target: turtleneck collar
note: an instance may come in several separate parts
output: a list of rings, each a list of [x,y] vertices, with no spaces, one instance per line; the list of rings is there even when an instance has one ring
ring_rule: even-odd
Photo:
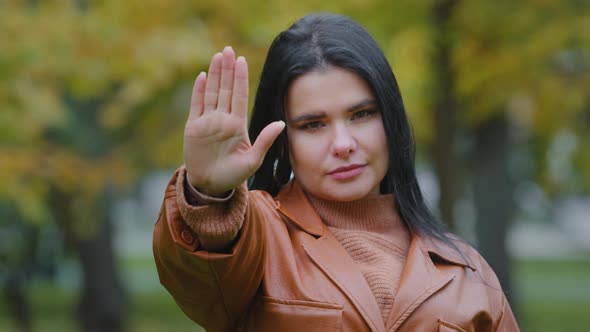
[[[305,193],[308,199],[326,226],[342,229],[380,233],[388,233],[399,227],[403,227],[396,208],[393,194],[374,195],[370,195],[358,200],[345,202],[324,200],[305,191]]]

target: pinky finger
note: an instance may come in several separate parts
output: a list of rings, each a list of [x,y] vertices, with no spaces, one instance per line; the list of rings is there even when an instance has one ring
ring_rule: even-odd
[[[197,77],[194,84],[192,92],[189,119],[199,117],[202,115],[204,108],[204,98],[206,83],[207,76],[205,72],[201,72]]]

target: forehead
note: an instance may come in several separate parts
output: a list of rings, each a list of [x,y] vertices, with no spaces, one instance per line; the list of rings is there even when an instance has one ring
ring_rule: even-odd
[[[287,98],[287,116],[291,117],[309,112],[333,112],[344,111],[352,106],[364,101],[373,99],[375,98],[368,84],[360,77],[356,74],[348,70],[338,67],[330,66],[325,69],[312,71],[301,76],[292,82],[289,88]]]

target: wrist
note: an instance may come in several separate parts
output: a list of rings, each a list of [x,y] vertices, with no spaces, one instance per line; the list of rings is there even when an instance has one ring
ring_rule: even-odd
[[[187,171],[186,175],[186,179],[188,184],[193,190],[201,195],[206,196],[210,198],[222,198],[220,199],[226,198],[232,194],[233,190],[234,189],[230,190],[222,191],[222,192],[206,189],[205,190],[202,186],[196,185],[191,181],[191,178]]]

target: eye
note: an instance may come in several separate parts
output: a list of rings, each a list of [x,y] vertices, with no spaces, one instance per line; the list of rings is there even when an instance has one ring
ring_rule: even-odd
[[[318,121],[312,121],[300,125],[299,128],[305,130],[311,130],[318,129],[324,126],[324,125],[322,122]]]
[[[366,109],[360,110],[354,113],[351,117],[352,120],[354,120],[366,118],[378,113],[378,110],[373,108],[369,109]]]

